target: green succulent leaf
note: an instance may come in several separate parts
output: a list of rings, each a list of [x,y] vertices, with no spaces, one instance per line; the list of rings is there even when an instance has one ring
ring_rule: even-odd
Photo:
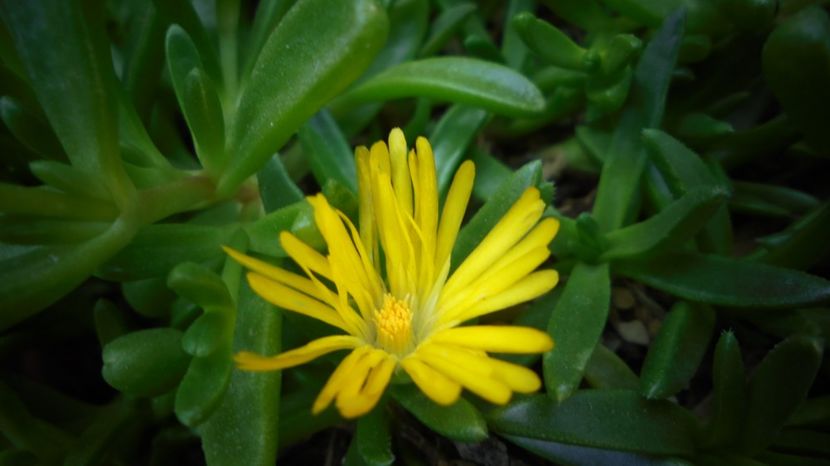
[[[123,170],[119,156],[117,114],[115,96],[115,79],[109,50],[104,36],[102,9],[82,9],[78,3],[55,0],[38,0],[20,4],[2,4],[2,14],[32,86],[52,128],[73,165],[83,170],[102,173],[114,198],[123,203],[132,194],[132,186]]]
[[[354,156],[348,142],[334,119],[328,111],[322,110],[300,129],[299,136],[311,170],[320,186],[324,185],[328,179],[334,179],[356,194],[357,190],[357,177]]]
[[[763,74],[766,81],[790,118],[794,121],[805,135],[808,142],[819,151],[825,151],[830,145],[825,126],[821,123],[829,118],[830,93],[825,84],[830,76],[830,18],[824,9],[815,6],[804,9],[781,22],[769,36],[763,48]],[[793,79],[792,69],[799,69],[798,79]]]
[[[647,157],[641,139],[642,129],[658,127],[662,119],[666,97],[677,58],[680,41],[684,33],[685,12],[679,10],[666,18],[661,28],[648,44],[635,68],[632,86],[628,100],[628,106],[622,113],[604,162],[593,212],[604,231],[611,231],[633,220],[639,205],[639,188]]]
[[[257,174],[257,179],[260,190],[260,197],[262,201],[265,212],[270,213],[289,205],[303,200],[304,196],[302,191],[291,178],[286,169],[279,154],[275,154]]]
[[[691,190],[655,215],[642,222],[610,232],[605,237],[606,251],[601,255],[600,260],[612,260],[644,256],[658,250],[675,246],[680,246],[695,235],[699,230],[705,226],[715,212],[728,197],[728,192],[718,187],[712,188],[704,187]]]
[[[456,105],[449,109],[439,121],[429,138],[435,157],[436,168],[439,193],[445,195],[448,190],[454,174],[477,133],[488,120],[489,114],[481,109]]]
[[[385,466],[393,464],[395,460],[395,456],[392,451],[390,427],[388,416],[385,410],[385,406],[382,403],[371,412],[358,420],[355,434],[355,438],[357,451],[365,464],[373,466]]]
[[[372,0],[333,3],[323,0],[301,0],[293,6],[275,28],[264,45],[248,79],[241,83],[241,91],[229,139],[230,147],[234,147],[236,155],[220,180],[218,189],[219,193],[231,193],[246,178],[259,170],[270,157],[300,128],[302,124],[364,71],[385,40],[388,28],[388,21],[384,11]]]
[[[481,413],[469,402],[463,398],[458,399],[455,403],[447,407],[437,405],[423,394],[414,384],[393,386],[392,395],[396,401],[432,430],[451,439],[463,442],[477,442],[486,438],[488,434],[487,425]]]
[[[715,325],[715,315],[712,309],[704,305],[681,302],[671,308],[646,356],[641,373],[640,391],[646,398],[653,399],[668,398],[686,387],[696,372],[706,353]]]
[[[670,402],[646,400],[633,390],[581,390],[560,404],[545,395],[533,395],[515,402],[490,414],[488,419],[494,431],[500,435],[507,435],[512,440],[519,437],[597,448],[660,455],[690,455],[694,450],[694,418],[682,408]]]
[[[519,35],[531,50],[540,56],[549,64],[567,69],[584,70],[586,51],[563,32],[548,22],[538,19],[530,13],[522,13],[513,18],[512,23]]]
[[[815,339],[803,336],[792,336],[777,345],[761,362],[749,382],[747,416],[741,435],[741,444],[744,450],[750,453],[756,453],[761,451],[772,442],[781,428],[800,403],[804,401],[816,375],[822,358],[822,345]]]
[[[190,358],[181,348],[182,332],[171,328],[156,328],[130,333],[117,338],[106,345],[103,350],[103,365],[102,374],[107,383],[124,393],[143,397],[159,395],[168,391],[177,385],[186,371]]]
[[[827,302],[830,298],[830,282],[822,278],[797,271],[718,256],[687,252],[674,252],[646,261],[621,261],[614,266],[615,271],[625,276],[633,278],[653,287],[687,300],[719,305],[736,307],[775,308],[805,306]]]
[[[256,373],[233,370],[224,396],[208,419],[199,426],[200,433],[207,462],[212,465],[227,466],[242,464],[254,466],[266,466],[275,464],[279,438],[281,372]],[[238,306],[232,351],[250,351],[262,354],[278,354],[281,348],[281,312],[258,297],[243,280],[240,285],[237,300]]]
[[[428,57],[436,54],[456,32],[462,24],[477,8],[473,3],[462,2],[451,6],[441,12],[437,18],[432,23],[428,36],[422,45],[418,53],[418,57]]]
[[[482,60],[463,57],[434,57],[426,59],[406,62],[388,69],[369,79],[351,90],[341,98],[351,103],[412,97],[426,97],[479,107],[495,113],[518,117],[525,116],[537,116],[544,108],[544,98],[532,82],[520,74],[504,66]]]
[[[747,394],[746,371],[737,339],[732,332],[725,332],[721,335],[715,350],[713,373],[714,397],[714,413],[708,430],[708,443],[717,446],[726,446],[735,445],[741,433],[746,415],[747,401]]]
[[[555,348],[544,355],[543,364],[545,384],[549,396],[560,401],[565,400],[578,388],[586,368],[596,348],[605,325],[610,304],[610,296],[611,288],[608,264],[594,265],[579,263],[573,268],[559,300],[551,315],[548,325],[548,331],[555,344]]]
[[[624,360],[615,353],[602,344],[597,344],[584,370],[584,377],[591,387],[601,389],[624,389],[637,390],[640,385],[640,380]]]

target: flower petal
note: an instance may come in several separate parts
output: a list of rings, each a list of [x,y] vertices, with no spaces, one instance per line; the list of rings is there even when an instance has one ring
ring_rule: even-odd
[[[415,356],[411,356],[402,361],[402,366],[410,376],[415,383],[426,396],[438,404],[446,406],[452,404],[459,398],[461,390],[461,385],[445,376],[427,365]]]
[[[378,396],[368,396],[362,392],[362,388],[366,383],[371,373],[375,368],[379,366],[388,355],[382,350],[374,349],[356,363],[349,373],[340,390],[336,396],[336,405],[340,414],[347,418],[352,418],[360,416],[366,413],[372,409],[379,398],[382,391],[375,394]]]
[[[523,393],[531,393],[535,392],[541,388],[541,382],[537,374],[528,368],[493,358],[488,358],[490,364],[494,371],[495,378],[507,384],[510,389],[516,392]]]
[[[312,413],[316,415],[328,407],[342,388],[344,384],[348,379],[354,368],[357,364],[365,355],[371,351],[371,347],[367,345],[357,348],[344,358],[332,374],[318,395],[312,407]]]
[[[234,359],[239,369],[250,371],[274,371],[303,364],[325,354],[342,349],[354,348],[361,345],[362,341],[354,336],[346,335],[336,335],[317,339],[301,347],[273,356],[265,356],[249,352],[240,352],[235,355]]]
[[[441,331],[432,337],[432,341],[438,343],[445,343],[482,351],[504,353],[539,353],[551,350],[554,343],[548,334],[537,329],[529,327],[476,325],[472,326],[457,327]]]
[[[474,184],[475,174],[475,168],[473,162],[468,160],[461,164],[454,177],[445,201],[438,230],[435,260],[435,268],[441,271],[445,262],[449,259],[462,223]]]
[[[513,306],[517,304],[531,300],[540,296],[554,288],[558,282],[559,276],[556,270],[541,270],[528,275],[517,283],[500,293],[480,301],[454,318],[453,322],[462,322],[483,315]],[[446,324],[451,325],[452,321]]]
[[[488,370],[492,369],[485,363],[479,363],[475,369],[464,365],[462,361],[454,359],[446,359],[429,352],[418,351],[417,356],[427,364],[448,378],[456,382],[482,398],[496,404],[506,404],[510,399],[512,392],[506,384],[493,378],[482,376],[481,371],[482,366]]]
[[[252,290],[265,300],[281,308],[302,314],[339,328],[353,335],[361,334],[360,330],[353,325],[347,324],[334,308],[324,303],[254,272],[249,272],[247,277]]]
[[[442,293],[450,295],[455,293],[467,286],[482,274],[486,272],[490,266],[511,249],[537,222],[541,216],[544,208],[544,203],[540,198],[540,193],[534,186],[526,190],[494,227],[460,265],[449,279]]]
[[[399,128],[395,128],[390,132],[389,139],[389,150],[392,174],[392,181],[397,201],[399,206],[405,214],[412,216],[413,212],[413,198],[412,185],[407,160],[407,144],[403,131]]]
[[[248,269],[274,281],[281,283],[326,303],[330,305],[334,305],[334,293],[327,289],[321,290],[309,279],[251,257],[237,251],[229,247],[223,246],[223,250],[236,261]]]

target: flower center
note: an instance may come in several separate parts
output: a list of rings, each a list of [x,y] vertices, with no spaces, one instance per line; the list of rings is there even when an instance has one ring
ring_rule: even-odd
[[[375,316],[376,336],[378,345],[390,352],[396,354],[401,354],[406,350],[411,340],[412,333],[411,328],[412,312],[406,302],[398,299],[390,294],[385,294],[382,308],[375,311]]]

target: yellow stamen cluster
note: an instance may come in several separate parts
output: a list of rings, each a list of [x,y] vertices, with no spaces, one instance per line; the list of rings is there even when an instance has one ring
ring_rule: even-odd
[[[452,253],[473,187],[475,171],[472,161],[460,164],[441,207],[432,148],[426,138],[419,138],[411,151],[401,130],[391,131],[388,144],[382,141],[355,151],[359,190],[358,224],[330,205],[323,194],[308,197],[318,229],[328,248],[322,254],[285,230],[279,235],[281,246],[305,273],[297,274],[226,248],[228,254],[248,269],[248,282],[254,291],[275,306],[327,323],[342,333],[319,338],[303,346],[270,357],[242,351],[234,357],[240,369],[252,371],[278,370],[303,364],[332,351],[350,350],[326,383],[311,410],[316,414],[334,403],[344,417],[359,417],[374,408],[395,372],[405,372],[426,396],[442,406],[456,402],[463,388],[492,403],[506,404],[514,392],[527,393],[540,389],[539,375],[527,368],[493,358],[488,353],[538,353],[550,350],[554,345],[547,333],[524,327],[476,325],[460,326],[466,321],[536,298],[551,290],[559,280],[556,270],[537,270],[550,256],[548,246],[560,226],[554,218],[541,219],[546,206],[537,188],[529,187],[460,264],[451,264]]]
[[[412,312],[406,302],[398,299],[388,293],[384,295],[382,308],[376,311],[374,320],[377,334],[376,335],[378,346],[385,349],[389,352],[396,355],[401,355],[408,347],[412,339],[412,331],[411,327],[412,319]]]

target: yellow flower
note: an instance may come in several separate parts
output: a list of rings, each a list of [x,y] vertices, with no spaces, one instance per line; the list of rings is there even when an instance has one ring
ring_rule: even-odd
[[[240,369],[252,371],[278,370],[306,363],[329,352],[351,349],[328,380],[311,409],[316,415],[334,401],[342,416],[349,418],[363,415],[375,406],[396,370],[402,368],[427,397],[444,406],[457,401],[462,387],[493,403],[507,404],[513,392],[536,392],[541,384],[536,373],[526,368],[489,357],[487,353],[538,353],[550,350],[554,344],[546,333],[527,327],[482,325],[458,326],[465,321],[536,298],[552,289],[559,279],[556,270],[534,270],[549,257],[548,245],[558,231],[558,222],[551,218],[540,221],[544,207],[538,189],[529,187],[495,226],[450,276],[450,257],[473,188],[474,164],[465,161],[455,175],[440,216],[435,166],[431,146],[425,138],[417,138],[416,148],[409,152],[401,129],[391,131],[388,146],[383,142],[355,149],[359,187],[359,230],[343,213],[331,207],[322,193],[309,198],[317,226],[329,249],[325,256],[286,231],[279,234],[283,249],[306,272],[304,277],[226,248],[227,253],[251,271],[246,275],[253,290],[273,305],[317,319],[346,333],[317,339],[304,346],[270,357],[242,351],[234,357]]]

